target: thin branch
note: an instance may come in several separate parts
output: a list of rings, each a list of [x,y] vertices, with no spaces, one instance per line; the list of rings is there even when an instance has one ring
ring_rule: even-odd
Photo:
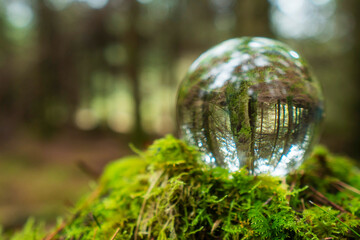
[[[325,204],[329,205],[340,211],[345,213],[349,213],[350,215],[350,213],[340,206],[335,203],[331,201],[321,193],[314,188],[315,187],[309,186],[309,189],[314,193],[317,198],[318,199]]]
[[[213,235],[213,233],[218,226],[219,226],[222,221],[223,220],[219,219],[215,221],[212,227],[211,231],[211,235]]]
[[[296,176],[295,178],[291,184],[289,191],[292,192],[295,187],[297,178]],[[286,196],[287,199],[290,203],[291,196],[290,194]]]
[[[302,197],[301,200],[303,211],[306,209],[305,205],[304,200]]]
[[[80,170],[86,174],[86,175],[95,180],[97,180],[100,175],[101,174],[92,168],[85,162],[81,160],[79,160],[78,162],[77,160],[77,165]]]
[[[94,232],[93,239],[94,240],[95,240],[97,232],[99,228],[96,228]]]
[[[55,231],[50,234],[45,238],[43,239],[46,240],[50,240],[54,239],[55,236],[65,228],[66,224],[64,221],[56,230],[55,228]]]
[[[340,186],[345,189],[349,190],[355,193],[360,195],[360,190],[345,183],[339,180],[340,181],[333,182],[336,184]]]
[[[273,198],[273,196],[272,196],[266,200],[262,205],[263,206],[267,205]]]
[[[120,229],[121,228],[117,228],[116,232],[114,234],[111,239],[112,240],[114,240],[118,233]]]

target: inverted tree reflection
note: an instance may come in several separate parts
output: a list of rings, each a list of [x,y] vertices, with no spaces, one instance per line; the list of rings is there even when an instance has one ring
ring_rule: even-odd
[[[213,49],[211,54],[201,56],[179,92],[179,109],[180,123],[184,137],[191,143],[196,145],[209,156],[205,160],[212,164],[226,167],[233,171],[246,165],[252,173],[273,172],[280,167],[279,175],[283,175],[298,165],[314,141],[322,113],[322,103],[319,89],[315,82],[310,76],[305,66],[298,55],[290,54],[283,45],[269,45],[269,40],[257,41],[252,41],[248,38],[237,44],[242,47],[241,52],[232,39],[227,46]],[[228,50],[236,46],[234,51]]]

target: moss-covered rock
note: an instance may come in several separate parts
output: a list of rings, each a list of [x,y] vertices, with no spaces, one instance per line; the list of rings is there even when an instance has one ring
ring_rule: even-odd
[[[107,166],[96,190],[83,200],[74,211],[74,215],[46,234],[31,222],[18,234],[11,239],[96,239],[360,239],[360,171],[350,159],[332,156],[324,148],[318,148],[297,173],[288,176],[286,180],[265,175],[255,177],[248,175],[246,168],[232,174],[222,168],[210,168],[200,161],[199,154],[195,149],[172,137],[168,136],[155,142],[147,151],[138,153],[138,156],[125,158],[111,163]]]

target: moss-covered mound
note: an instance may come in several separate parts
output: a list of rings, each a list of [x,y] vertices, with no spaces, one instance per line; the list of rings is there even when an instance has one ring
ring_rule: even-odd
[[[45,233],[30,221],[21,233],[14,235],[12,239],[171,239],[360,239],[360,171],[349,159],[331,156],[323,148],[318,148],[297,173],[289,176],[286,180],[269,176],[249,176],[245,169],[231,174],[220,168],[210,168],[199,161],[199,154],[195,149],[172,137],[168,136],[155,142],[149,149],[138,156],[121,159],[108,165],[95,191],[74,210],[74,214],[52,231]]]

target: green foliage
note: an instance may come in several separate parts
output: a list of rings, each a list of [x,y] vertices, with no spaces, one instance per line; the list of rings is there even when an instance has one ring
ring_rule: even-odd
[[[28,220],[21,231],[16,233],[12,236],[11,240],[33,240],[42,239],[46,236],[46,232],[44,227],[44,223],[36,223],[34,219],[33,218],[29,218]],[[4,239],[6,238],[2,238],[0,234],[0,240]],[[1,235],[1,230],[0,233]]]
[[[141,152],[137,157],[128,157],[109,164],[100,180],[98,188],[77,207],[72,217],[53,232],[53,239],[206,239],[321,239],[329,238],[340,239],[357,239],[360,228],[360,204],[358,190],[360,183],[359,169],[348,159],[332,156],[322,148],[317,149],[313,155],[302,167],[300,171],[290,176],[286,180],[265,175],[255,177],[248,174],[246,168],[232,174],[222,168],[211,168],[201,163],[199,152],[173,137],[169,136],[156,141],[146,152]],[[30,234],[34,223],[27,223],[22,234]],[[31,235],[31,238],[21,239],[41,239],[42,235]],[[310,204],[311,199],[316,205]],[[13,239],[19,239],[14,235]]]

